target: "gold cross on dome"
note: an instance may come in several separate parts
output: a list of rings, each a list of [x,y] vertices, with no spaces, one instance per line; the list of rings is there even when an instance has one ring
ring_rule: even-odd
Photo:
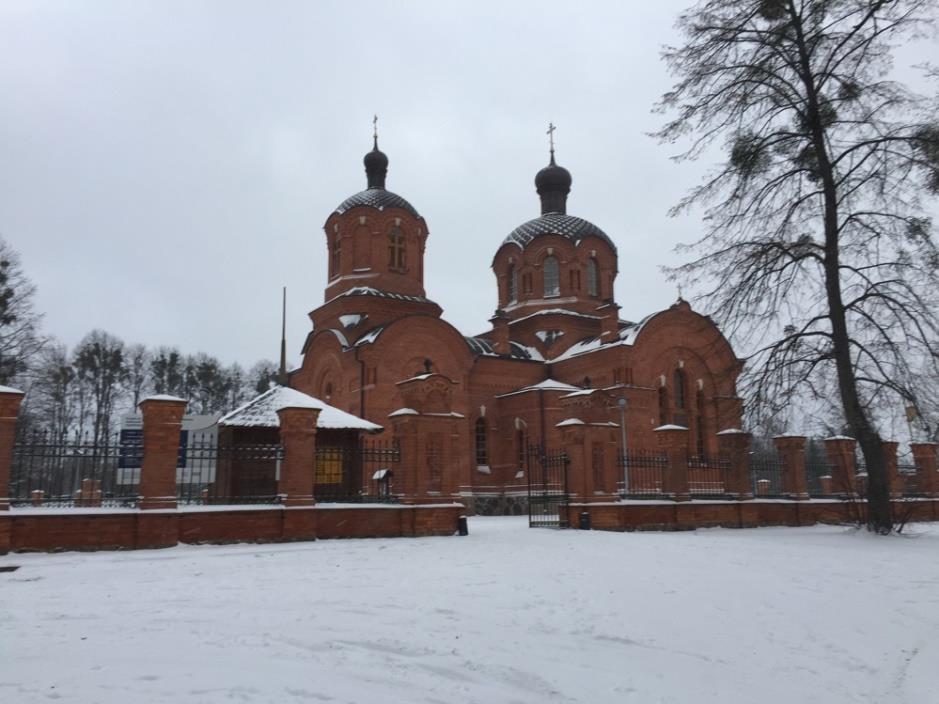
[[[550,150],[553,155],[555,149],[554,140],[554,133],[557,127],[551,122],[549,122],[549,126],[546,133],[549,137]]]

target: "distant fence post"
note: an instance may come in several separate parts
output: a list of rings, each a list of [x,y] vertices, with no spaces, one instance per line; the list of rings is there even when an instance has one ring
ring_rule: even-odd
[[[285,407],[277,410],[280,426],[280,436],[284,451],[277,490],[283,504],[287,506],[310,506],[314,504],[316,448],[316,428],[320,409],[305,407]]]
[[[139,485],[140,509],[144,510],[177,508],[177,469],[180,446],[180,433],[182,420],[188,401],[171,396],[159,395],[146,398],[138,404],[143,416],[143,454]]]
[[[671,496],[676,501],[690,501],[690,496],[688,478],[688,429],[682,426],[672,425],[665,425],[654,429],[659,445],[667,456],[667,465],[663,473],[663,491]]]
[[[932,442],[925,442],[921,443],[911,443],[910,447],[916,463],[919,492],[926,496],[932,496],[936,494],[939,483],[937,479],[937,444]]]
[[[727,458],[729,466],[724,480],[724,493],[738,500],[753,500],[753,493],[750,478],[750,466],[749,459],[751,436],[749,432],[734,428],[724,430],[717,433],[718,447],[719,454]]]
[[[773,440],[781,461],[783,469],[782,486],[783,494],[790,499],[800,501],[809,499],[807,482],[805,449],[807,438],[803,436],[787,435],[789,436],[777,436]]]
[[[25,394],[21,391],[7,387],[0,387],[0,510],[8,510],[10,506],[10,488],[12,457],[13,446],[19,409]]]
[[[832,491],[836,494],[854,495],[856,491],[855,475],[856,471],[856,439],[845,436],[836,436],[824,439],[824,442],[828,459],[833,468],[832,477]]]
[[[895,441],[884,441],[882,444],[884,463],[891,498],[901,498],[904,492],[904,486],[898,470],[897,452],[899,443]]]

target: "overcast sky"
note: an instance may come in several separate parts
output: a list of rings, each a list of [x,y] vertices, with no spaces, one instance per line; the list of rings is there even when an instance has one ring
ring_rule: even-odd
[[[668,158],[676,151],[645,135],[662,121],[650,108],[671,83],[659,56],[661,45],[674,40],[673,22],[690,0],[554,3],[342,2],[27,2],[3,0],[0,12],[0,234],[21,253],[25,270],[36,284],[46,331],[72,346],[92,328],[103,328],[132,343],[169,344],[246,364],[279,354],[280,286],[288,286],[288,351],[294,364],[310,325],[306,314],[322,302],[326,268],[323,222],[344,198],[366,187],[361,157],[370,148],[372,114],[379,113],[380,146],[390,157],[387,187],[408,199],[425,218],[430,231],[425,264],[427,294],[444,308],[444,317],[466,334],[482,332],[497,303],[491,258],[508,232],[540,212],[532,177],[548,161],[546,123],[557,124],[557,160],[574,174],[568,212],[599,224],[620,248],[616,296],[624,317],[635,320],[676,300],[676,289],[658,268],[677,261],[672,248],[699,235],[700,222],[694,216],[670,219],[666,211],[700,178],[707,164],[677,165]]]

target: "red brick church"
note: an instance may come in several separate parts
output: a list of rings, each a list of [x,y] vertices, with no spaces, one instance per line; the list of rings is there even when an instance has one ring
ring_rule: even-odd
[[[549,164],[534,177],[541,214],[491,243],[499,305],[486,332],[468,337],[444,320],[441,309],[424,290],[424,254],[429,225],[409,201],[385,188],[389,158],[378,149],[377,140],[364,159],[368,187],[340,202],[324,223],[329,274],[324,303],[310,313],[314,328],[304,343],[302,366],[290,374],[289,385],[386,428],[401,443],[403,464],[396,482],[400,491],[429,499],[458,497],[468,502],[525,493],[525,448],[531,444],[588,452],[594,471],[587,484],[574,482],[573,491],[584,499],[616,493],[616,455],[622,450],[619,399],[626,399],[627,442],[630,449],[655,448],[655,428],[671,424],[688,427],[689,453],[715,453],[717,431],[740,427],[742,405],[735,386],[742,365],[715,324],[682,300],[635,323],[620,319],[613,291],[619,256],[613,239],[591,221],[567,214],[572,175],[556,163],[553,147]]]

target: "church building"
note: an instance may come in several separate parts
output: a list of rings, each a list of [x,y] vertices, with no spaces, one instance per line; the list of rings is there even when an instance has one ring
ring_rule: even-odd
[[[560,449],[587,440],[595,477],[575,493],[612,497],[617,491],[615,466],[625,438],[630,451],[656,448],[655,428],[673,424],[688,428],[689,454],[716,453],[716,432],[741,425],[742,404],[735,383],[743,365],[715,324],[682,300],[637,322],[621,320],[613,289],[618,270],[618,250],[614,239],[590,221],[567,213],[572,174],[556,162],[552,146],[549,164],[534,176],[541,214],[504,235],[492,234],[492,265],[499,302],[486,331],[469,337],[449,324],[424,287],[424,254],[430,227],[410,201],[385,188],[389,159],[378,147],[376,135],[374,148],[365,155],[366,188],[342,201],[324,222],[328,277],[323,303],[309,314],[314,325],[303,346],[303,364],[289,375],[290,386],[383,427],[402,445],[403,463],[417,457],[425,468],[418,476],[400,477],[409,493],[476,503],[526,493],[526,450],[531,446]]]

